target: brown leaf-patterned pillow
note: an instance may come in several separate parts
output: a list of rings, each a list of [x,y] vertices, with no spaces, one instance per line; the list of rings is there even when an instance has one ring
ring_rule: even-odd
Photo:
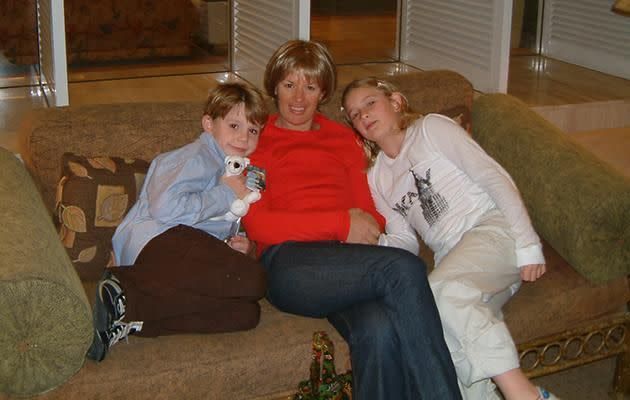
[[[100,277],[104,267],[112,264],[113,258],[111,239],[116,228],[136,200],[145,178],[150,163],[143,160],[114,157],[85,157],[66,152],[62,158],[62,176],[57,187],[55,211],[61,239],[82,280],[94,280]]]

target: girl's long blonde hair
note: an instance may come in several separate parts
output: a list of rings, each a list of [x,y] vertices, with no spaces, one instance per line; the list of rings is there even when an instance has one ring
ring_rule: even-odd
[[[390,82],[374,77],[369,77],[361,79],[357,79],[348,84],[344,89],[341,100],[346,120],[350,126],[354,126],[347,112],[346,105],[346,99],[352,90],[360,88],[375,88],[383,93],[387,98],[391,97],[393,93],[398,92],[401,96],[401,104],[400,111],[401,115],[399,129],[404,130],[412,124],[416,120],[422,116],[411,108],[406,98],[395,85]],[[368,159],[368,165],[371,166],[375,161],[378,154],[381,150],[375,142],[365,139],[354,129],[361,142]]]

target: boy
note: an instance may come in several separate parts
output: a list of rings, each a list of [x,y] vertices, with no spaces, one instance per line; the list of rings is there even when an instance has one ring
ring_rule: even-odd
[[[233,202],[246,198],[253,191],[261,190],[264,183],[238,175],[225,174],[225,156],[246,157],[254,151],[268,114],[263,96],[257,89],[240,83],[219,84],[210,92],[201,122],[204,131],[197,140],[180,148],[157,156],[151,164],[138,199],[117,229],[112,240],[116,264],[122,267],[106,271],[97,287],[94,314],[95,336],[87,357],[97,361],[102,360],[111,346],[132,333],[144,336],[153,336],[182,333],[208,333],[251,329],[258,324],[260,313],[258,301],[266,293],[265,272],[250,255],[253,249],[251,242],[244,236],[237,235],[241,219],[221,218],[229,213]]]

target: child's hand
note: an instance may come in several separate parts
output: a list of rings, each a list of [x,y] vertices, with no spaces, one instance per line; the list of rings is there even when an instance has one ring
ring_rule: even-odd
[[[221,182],[226,185],[230,187],[234,192],[237,198],[242,199],[252,191],[246,186],[247,178],[242,174],[240,175],[235,175],[227,176],[225,175],[221,177]]]
[[[528,281],[532,282],[537,280],[539,278],[546,272],[546,268],[545,264],[529,264],[531,265],[526,265],[520,268],[521,279],[524,281]]]
[[[227,240],[227,244],[233,249],[246,255],[251,255],[254,249],[254,245],[247,237],[239,235],[235,235]]]

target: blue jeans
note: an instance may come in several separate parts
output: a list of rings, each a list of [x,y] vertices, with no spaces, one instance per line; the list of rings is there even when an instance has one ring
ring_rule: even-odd
[[[349,344],[353,371],[353,398],[357,400],[378,399],[398,400],[461,399],[454,367],[444,339],[440,319],[427,279],[425,266],[421,259],[402,249],[327,241],[323,242],[286,242],[272,247],[265,252],[261,260],[267,271],[269,301],[282,311],[317,318],[327,317]]]

